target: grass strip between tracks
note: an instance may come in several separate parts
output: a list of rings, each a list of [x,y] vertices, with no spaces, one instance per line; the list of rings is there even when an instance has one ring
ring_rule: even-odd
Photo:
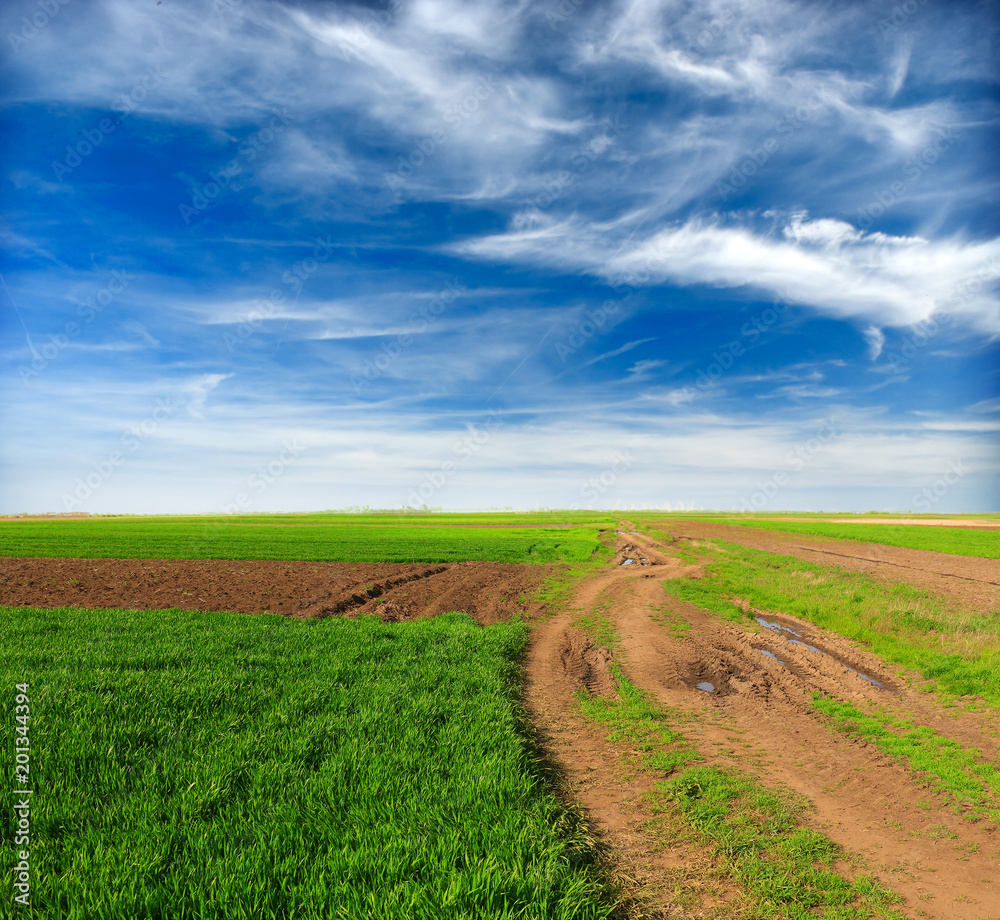
[[[763,611],[791,614],[837,634],[863,643],[886,662],[919,672],[929,683],[926,689],[939,689],[955,696],[979,697],[994,709],[1000,707],[1000,618],[956,608],[920,589],[902,584],[883,586],[867,575],[756,550],[719,540],[701,545],[705,571],[700,579],[680,578],[664,583],[665,589],[676,597],[744,624],[754,617],[737,606],[737,599]],[[982,704],[972,700],[964,701],[969,709]]]
[[[862,739],[927,776],[933,786],[954,797],[956,812],[973,819],[986,817],[995,822],[1000,820],[1000,772],[983,758],[982,752],[936,733],[928,726],[915,726],[911,720],[901,719],[881,710],[865,713],[848,703],[815,694],[813,702],[814,708],[828,718],[833,727],[849,736]]]
[[[655,784],[654,807],[666,814],[671,824],[685,826],[713,848],[749,899],[745,906],[727,905],[728,917],[784,920],[858,920],[902,917],[892,906],[901,900],[869,875],[859,875],[849,881],[833,870],[834,863],[845,856],[837,845],[820,833],[801,824],[804,805],[797,795],[765,789],[755,778],[731,768],[696,765],[699,755],[679,731],[671,726],[672,715],[656,705],[615,665],[617,695],[610,699],[581,691],[577,699],[585,716],[611,729],[608,741],[626,745],[628,759],[641,769],[670,777]],[[576,624],[589,634],[608,638],[610,625],[599,610]]]
[[[300,622],[276,616],[157,611],[0,608],[0,673],[9,704],[0,739],[4,751],[14,751],[14,685],[29,682],[31,899],[20,915],[75,920],[315,917],[388,918],[604,918],[614,910],[584,825],[549,792],[520,709],[520,661],[527,635],[521,623],[479,627],[464,613],[391,625],[373,617]],[[4,873],[10,879],[14,861],[14,811],[0,811]]]

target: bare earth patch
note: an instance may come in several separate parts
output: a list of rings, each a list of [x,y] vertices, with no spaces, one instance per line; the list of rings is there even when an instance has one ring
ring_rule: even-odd
[[[270,612],[300,617],[377,613],[389,620],[402,620],[462,609],[483,624],[502,621],[527,608],[521,600],[535,590],[549,573],[548,566],[504,563],[386,564],[285,561],[66,559],[4,557],[0,559],[0,603],[11,606],[60,607],[66,606],[227,611],[246,613]]]
[[[953,527],[1000,530],[1000,521],[982,518],[938,519],[900,517],[830,517],[828,518],[815,518],[817,522],[831,523],[921,526]],[[804,522],[803,517],[777,517],[768,519],[777,520]]]

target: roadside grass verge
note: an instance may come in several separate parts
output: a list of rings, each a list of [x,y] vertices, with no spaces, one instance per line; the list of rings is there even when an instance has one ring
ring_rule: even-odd
[[[995,822],[1000,821],[1000,773],[993,764],[987,762],[980,751],[938,734],[926,726],[915,727],[913,721],[900,718],[879,709],[866,713],[849,704],[816,694],[813,701],[814,708],[826,717],[834,728],[848,736],[860,738],[874,745],[887,754],[905,762],[913,769],[925,774],[933,786],[947,793],[954,799],[956,812],[971,818],[985,817]]]
[[[618,688],[615,697],[604,697],[580,691],[577,702],[585,716],[609,729],[608,741],[621,745],[630,766],[667,778],[656,783],[652,806],[666,820],[672,835],[690,835],[713,848],[724,869],[740,884],[748,901],[742,908],[730,904],[728,909],[744,920],[865,920],[869,918],[901,918],[892,907],[900,899],[870,876],[859,875],[850,881],[834,871],[834,863],[845,856],[838,846],[820,833],[802,825],[805,801],[790,791],[767,790],[757,779],[734,769],[700,765],[700,754],[673,725],[682,718],[651,702],[646,694],[630,682],[615,660],[611,663]],[[576,624],[596,641],[616,642],[613,627],[598,606],[591,615],[580,618]]]
[[[728,519],[717,522],[761,529],[798,533],[815,536],[822,536],[968,556],[1000,560],[1000,531],[969,528],[898,524],[870,524],[782,521],[751,519]]]
[[[310,526],[271,522],[264,515],[218,519],[99,519],[40,521],[0,521],[0,556],[79,558],[227,559],[257,559],[405,563],[423,563],[465,561],[490,561],[524,563],[579,562],[609,555],[596,526],[519,528],[452,525],[409,524],[404,517],[397,523],[327,523]]]
[[[480,627],[463,613],[392,625],[373,617],[299,622],[277,616],[157,611],[0,608],[0,674],[11,700],[0,743],[14,750],[13,697],[15,684],[29,682],[32,906],[20,910],[23,917],[102,918],[428,918],[605,918],[614,910],[584,825],[547,791],[520,706],[519,663],[527,636],[522,623]],[[12,882],[15,813],[5,807],[0,818],[4,874]]]
[[[919,672],[928,683],[926,689],[937,689],[958,697],[978,697],[994,708],[1000,707],[1000,618],[959,609],[917,588],[902,584],[884,586],[864,574],[804,562],[796,558],[771,554],[719,540],[703,546],[705,570],[701,579],[680,578],[664,583],[665,590],[677,597],[745,625],[754,615],[741,610],[735,602],[740,599],[754,608],[794,615],[840,635],[861,642],[888,663]]]

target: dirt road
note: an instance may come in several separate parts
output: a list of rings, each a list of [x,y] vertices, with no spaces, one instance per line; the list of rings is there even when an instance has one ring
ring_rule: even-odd
[[[600,602],[620,635],[619,662],[631,680],[668,708],[697,717],[683,723],[683,730],[710,764],[735,765],[756,775],[767,785],[785,785],[806,797],[814,807],[809,822],[862,861],[860,867],[844,866],[844,872],[870,871],[905,899],[905,916],[949,920],[983,920],[1000,917],[1000,839],[992,824],[974,822],[953,813],[950,801],[876,749],[828,730],[810,706],[814,690],[848,701],[876,700],[892,711],[907,712],[934,729],[997,756],[997,717],[945,711],[915,692],[865,650],[802,621],[769,613],[756,633],[668,597],[661,582],[682,572],[682,564],[647,538],[633,534],[619,539],[652,564],[616,565],[579,585],[571,610],[535,628],[528,665],[527,700],[551,754],[615,852],[634,865],[644,887],[665,892],[677,883],[676,853],[662,852],[658,864],[654,844],[638,830],[652,815],[642,795],[652,779],[639,776],[622,785],[609,743],[575,714],[574,694],[581,685],[600,689],[605,652],[587,646],[572,626],[575,616]],[[708,888],[695,878],[703,906],[690,916],[714,916]],[[691,624],[684,638],[674,638],[663,618]],[[630,554],[619,550],[618,564]]]

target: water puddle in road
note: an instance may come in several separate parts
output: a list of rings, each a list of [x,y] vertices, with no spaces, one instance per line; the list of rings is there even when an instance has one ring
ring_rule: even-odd
[[[800,632],[774,621],[768,620],[759,616],[755,616],[755,622],[774,632],[791,634],[785,638],[791,644],[801,646],[824,657],[829,656],[848,671],[857,675],[878,689],[886,689],[884,684],[849,666],[837,655],[833,653],[828,653],[817,647],[799,639],[791,638],[789,636],[802,636]],[[763,649],[756,650],[784,665],[785,663],[769,652]]]
[[[786,640],[790,643],[802,646],[811,651],[825,657],[826,653],[814,646],[802,641],[793,639]]]
[[[880,682],[861,672],[848,667],[847,670],[858,675],[860,677],[871,684],[875,687],[880,689],[884,689],[884,685]]]
[[[773,621],[769,621],[761,617],[757,616],[753,619],[759,624],[772,631],[777,632],[783,631],[799,637],[801,634],[792,628],[785,626]]]
[[[632,559],[625,559],[619,564],[623,566],[628,565],[634,565],[636,560]]]
[[[714,693],[715,688],[713,684],[707,681],[703,681],[696,684],[697,689],[701,690],[708,693]]]

